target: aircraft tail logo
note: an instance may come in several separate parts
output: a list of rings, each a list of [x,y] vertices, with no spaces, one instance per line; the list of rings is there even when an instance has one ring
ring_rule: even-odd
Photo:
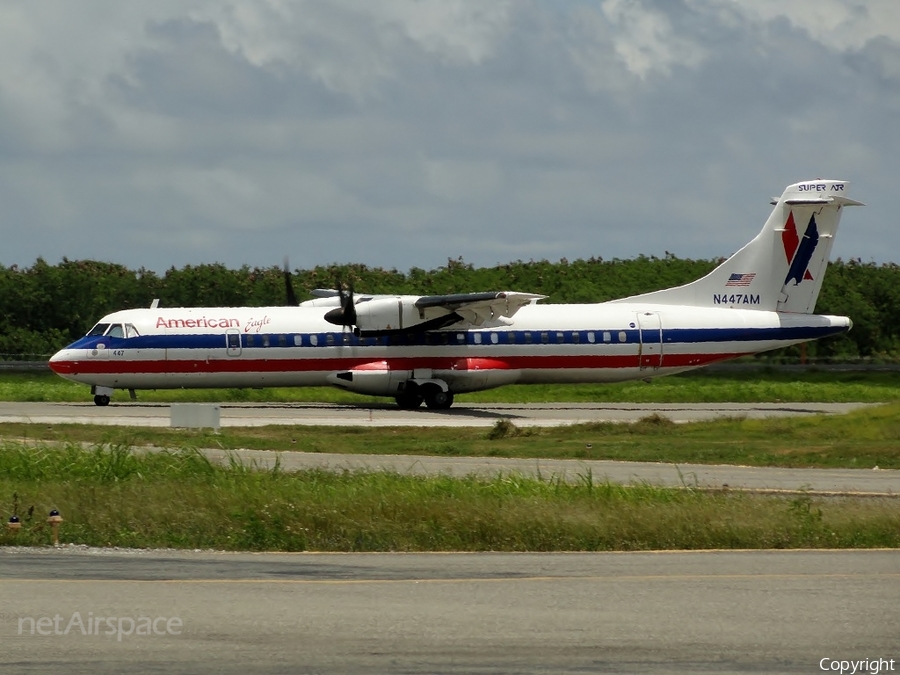
[[[804,280],[814,280],[809,270],[809,264],[818,245],[819,239],[819,233],[814,214],[812,214],[802,239],[798,235],[792,210],[789,215],[782,234],[782,241],[789,269],[784,281],[785,286],[792,280],[798,285]]]

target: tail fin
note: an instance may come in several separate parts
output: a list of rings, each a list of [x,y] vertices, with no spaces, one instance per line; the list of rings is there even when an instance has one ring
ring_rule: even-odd
[[[626,298],[614,302],[653,302],[662,304],[707,307],[730,307],[787,312],[812,313],[819,293],[843,207],[862,204],[846,197],[847,181],[816,180],[788,186],[774,208],[761,232],[749,243],[706,276],[686,285]]]

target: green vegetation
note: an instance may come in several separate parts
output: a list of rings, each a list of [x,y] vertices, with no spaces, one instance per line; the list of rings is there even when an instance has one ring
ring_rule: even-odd
[[[760,402],[886,402],[900,400],[900,372],[836,372],[812,371],[794,373],[771,370],[723,375],[702,371],[656,379],[648,383],[639,381],[613,384],[551,385],[519,385],[457,396],[457,404],[494,403],[547,403],[551,402],[604,403],[624,402],[651,403]],[[391,399],[363,396],[333,388],[271,388],[267,389],[207,389],[140,391],[137,398],[143,402],[314,402],[392,405]],[[87,386],[65,380],[51,373],[39,374],[0,374],[0,401],[41,402],[87,402],[91,400]],[[128,401],[127,393],[119,392],[113,401]]]
[[[144,269],[134,271],[112,263],[66,260],[53,266],[39,258],[30,268],[0,266],[0,357],[49,354],[81,335],[104,314],[119,309],[148,306],[157,297],[163,307],[190,306],[259,306],[283,304],[285,296],[281,270],[276,267],[231,270],[220,264],[171,268],[162,276]],[[329,266],[295,271],[294,281],[298,297],[304,299],[312,288],[333,286],[337,276],[361,292],[435,294],[507,289],[545,294],[551,303],[599,302],[689,282],[709,272],[719,261],[681,259],[668,255],[663,259],[642,256],[632,260],[603,260],[519,261],[490,268],[476,268],[460,260],[449,260],[446,266],[430,271],[414,268],[407,273],[357,265]],[[896,357],[900,348],[900,266],[837,261],[830,266],[816,309],[819,313],[851,316],[855,327],[849,334],[810,344],[810,358]],[[775,356],[796,359],[800,351],[793,347]]]
[[[510,420],[501,420],[492,428],[391,428],[280,426],[240,428],[225,427],[219,432],[153,428],[118,428],[105,426],[0,424],[0,436],[9,439],[48,442],[76,442],[136,446],[177,447],[186,444],[200,448],[247,449],[368,454],[396,454],[577,459],[601,459],[687,463],[719,463],[764,466],[801,467],[900,468],[900,404],[863,409],[847,415],[772,419],[732,419],[677,425],[663,417],[653,416],[632,424],[597,423],[545,428],[518,428]]]
[[[264,471],[233,461],[223,466],[212,464],[200,453],[188,449],[136,454],[123,445],[97,446],[86,451],[75,445],[35,448],[13,443],[0,444],[0,491],[11,513],[14,497],[23,525],[18,534],[0,533],[0,544],[40,545],[51,541],[45,514],[54,507],[63,513],[60,541],[92,545],[297,551],[302,550],[347,551],[492,550],[518,551],[832,547],[900,547],[900,514],[893,499],[820,499],[804,494],[789,498],[638,486],[593,485],[589,476],[576,485],[506,475],[490,480],[410,477],[390,473],[305,471],[290,475],[276,468]]]

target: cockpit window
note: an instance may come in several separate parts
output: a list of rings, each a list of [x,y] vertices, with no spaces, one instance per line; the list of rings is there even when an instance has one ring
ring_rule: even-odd
[[[88,336],[100,336],[104,335],[109,328],[110,324],[106,323],[98,323],[89,331]]]
[[[120,324],[113,324],[110,328],[106,334],[107,337],[118,338],[124,338],[125,336],[123,326]]]
[[[132,338],[137,337],[140,335],[136,328],[133,324],[125,324],[125,333],[127,338]]]

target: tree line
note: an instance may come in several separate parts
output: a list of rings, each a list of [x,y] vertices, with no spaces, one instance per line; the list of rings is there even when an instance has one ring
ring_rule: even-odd
[[[31,267],[0,267],[0,358],[39,358],[52,353],[85,333],[100,317],[115,310],[149,306],[157,298],[161,307],[198,306],[268,306],[285,304],[286,294],[282,269],[277,267],[232,269],[220,264],[191,265],[178,269],[174,267],[161,274],[144,269],[132,270],[119,264],[94,261],[63,260],[54,266],[39,258]],[[682,259],[669,254],[662,258],[642,256],[629,260],[593,258],[571,261],[519,261],[482,269],[455,258],[433,271],[414,268],[404,272],[355,264],[322,266],[292,271],[292,281],[298,300],[309,299],[312,288],[334,288],[338,280],[364,293],[439,294],[496,290],[516,290],[547,295],[550,303],[600,302],[686,283],[706,274],[722,261]],[[830,264],[816,308],[818,313],[850,316],[854,324],[851,333],[810,344],[808,357],[833,359],[890,358],[900,355],[900,265],[838,260]],[[795,348],[777,353],[785,359],[795,358],[800,352]]]

